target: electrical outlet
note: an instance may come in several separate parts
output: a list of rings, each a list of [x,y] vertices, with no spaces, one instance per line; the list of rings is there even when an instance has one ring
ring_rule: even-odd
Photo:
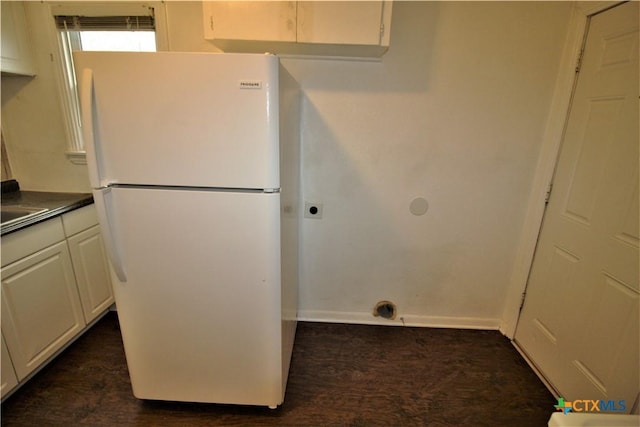
[[[323,212],[323,206],[321,203],[311,202],[305,202],[305,206],[304,217],[314,219],[321,219]]]

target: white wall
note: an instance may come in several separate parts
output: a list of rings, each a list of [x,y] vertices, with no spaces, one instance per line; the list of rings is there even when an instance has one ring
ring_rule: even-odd
[[[497,327],[500,321],[532,177],[548,113],[571,5],[567,3],[539,3],[395,2],[390,49],[381,63],[285,60],[285,64],[304,87],[303,151],[304,198],[324,203],[323,220],[304,220],[300,317],[317,320],[378,321],[370,314],[377,300],[392,300],[407,323],[434,325]],[[413,216],[408,208],[415,197],[425,197],[430,207],[424,216]]]
[[[313,320],[393,323],[371,316],[374,303],[385,298],[397,304],[400,316],[409,324],[498,328],[538,154],[549,109],[571,7],[569,2],[394,2],[390,50],[379,63],[309,59],[283,59],[284,64],[299,81],[303,90],[303,198],[324,204],[323,220],[304,219],[300,295],[300,317]],[[203,40],[200,2],[167,2],[167,20],[171,50],[216,51],[215,45]],[[27,147],[30,152],[48,152],[51,159],[64,156],[58,137],[42,138]],[[48,167],[49,178],[34,180],[33,187],[46,187],[49,179],[61,188],[74,178],[75,168],[67,165],[59,179],[57,167]],[[408,211],[412,199],[423,196],[430,204],[426,215],[416,216]]]
[[[572,5],[568,2],[394,2],[390,51],[378,62],[363,62],[283,58],[283,62],[303,88],[303,199],[324,204],[322,220],[304,219],[301,261],[300,317],[307,320],[391,323],[371,315],[375,302],[387,299],[397,304],[399,315],[408,324],[495,328],[499,326],[539,150],[546,123]],[[200,4],[193,1],[167,4],[170,49],[216,51],[214,44],[202,40]],[[429,202],[427,214],[417,217],[408,210],[412,201],[420,196]]]
[[[67,139],[54,74],[54,65],[51,54],[56,45],[45,29],[43,20],[49,18],[45,4],[33,2],[25,2],[26,14],[33,56],[36,64],[36,77],[2,76],[2,128],[13,177],[18,180],[23,190],[78,192],[90,192],[90,187],[86,165],[73,165],[66,157]]]

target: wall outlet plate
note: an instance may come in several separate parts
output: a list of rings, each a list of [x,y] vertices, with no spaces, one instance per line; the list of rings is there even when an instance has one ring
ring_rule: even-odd
[[[323,211],[323,207],[322,203],[312,202],[305,202],[305,206],[304,215],[305,218],[318,219],[322,218]]]

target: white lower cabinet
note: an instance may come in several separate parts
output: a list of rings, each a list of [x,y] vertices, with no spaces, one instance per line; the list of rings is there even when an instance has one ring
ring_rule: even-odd
[[[5,342],[4,337],[2,337],[1,344],[1,353],[0,358],[1,366],[0,377],[1,375],[0,390],[0,397],[4,397],[6,393],[12,390],[18,384],[18,380]]]
[[[110,278],[109,267],[99,226],[97,225],[89,229],[69,237],[68,242],[84,316],[87,323],[89,323],[110,307],[114,300]]]
[[[62,241],[16,262],[2,269],[2,332],[6,340],[17,376],[22,380],[74,337],[85,325],[66,240]]]
[[[2,358],[1,387],[2,398],[81,333],[114,303],[108,263],[105,253],[94,206],[90,205],[10,234],[2,238],[1,301]]]

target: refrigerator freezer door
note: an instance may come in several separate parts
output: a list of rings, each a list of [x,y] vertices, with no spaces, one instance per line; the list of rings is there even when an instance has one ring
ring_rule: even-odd
[[[130,52],[74,52],[74,61],[79,83],[84,137],[93,188],[108,186],[114,183],[126,184],[232,188],[279,188],[278,58],[272,55],[163,52],[134,53]]]
[[[149,399],[276,406],[282,402],[284,393],[282,363],[279,220],[280,194],[132,188],[115,187],[105,202],[115,204],[111,221],[120,254],[126,261],[127,282],[121,282],[114,276],[114,288],[124,345],[134,393],[138,398]]]

